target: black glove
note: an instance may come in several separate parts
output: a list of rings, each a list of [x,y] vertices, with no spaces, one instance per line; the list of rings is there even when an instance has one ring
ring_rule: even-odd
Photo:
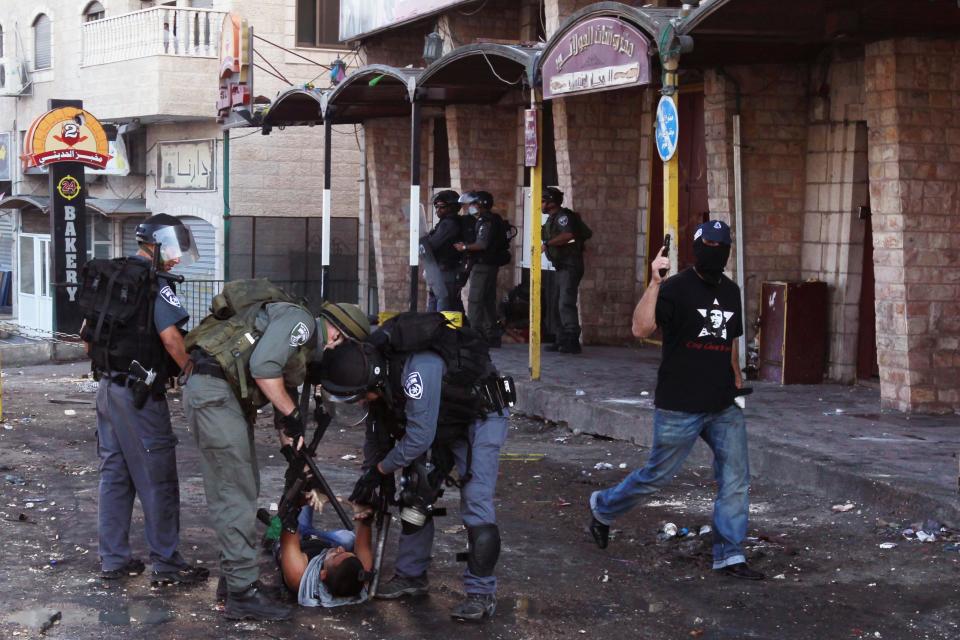
[[[376,505],[376,493],[385,477],[380,471],[375,463],[359,478],[349,498],[349,501],[357,504]]]
[[[291,438],[295,441],[299,438],[303,436],[305,432],[305,428],[299,408],[295,408],[293,412],[286,416],[280,417],[280,424],[282,431],[287,437]]]

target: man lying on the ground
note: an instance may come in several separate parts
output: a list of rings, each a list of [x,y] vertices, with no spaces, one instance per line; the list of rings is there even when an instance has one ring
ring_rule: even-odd
[[[308,515],[305,523],[302,514],[295,526],[297,532],[290,531],[286,526],[281,534],[278,560],[284,582],[288,589],[297,594],[298,603],[303,606],[316,607],[333,607],[364,602],[367,598],[367,583],[373,578],[372,526],[373,508],[361,505],[353,505],[356,533],[351,545],[352,534],[347,531],[326,532],[322,535],[316,535]],[[312,502],[320,510],[326,501]],[[333,546],[332,541],[340,541],[339,545]]]

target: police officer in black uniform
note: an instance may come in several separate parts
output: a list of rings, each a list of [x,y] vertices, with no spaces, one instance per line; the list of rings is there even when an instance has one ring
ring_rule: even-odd
[[[102,301],[127,287],[120,302],[142,300],[130,321],[112,324],[116,309],[99,317],[96,310],[86,317],[81,332],[100,379],[96,402],[97,418],[97,449],[100,461],[98,534],[102,579],[117,579],[142,573],[146,565],[131,554],[129,535],[134,499],[138,496],[144,513],[145,536],[153,566],[152,585],[193,584],[205,580],[210,572],[206,568],[190,566],[178,551],[180,503],[175,448],[179,441],[173,432],[165,392],[166,384],[188,360],[180,327],[190,318],[171,284],[163,278],[139,281],[143,287],[153,287],[154,291],[133,291],[129,283],[132,274],[147,275],[152,261],[161,274],[176,266],[189,264],[198,258],[192,235],[179,219],[163,213],[150,217],[135,228],[139,248],[138,253],[125,261],[92,261],[86,270],[98,263],[119,269],[112,278],[103,275],[93,298]],[[134,371],[154,376],[146,380]]]
[[[492,211],[494,200],[491,193],[484,191],[466,192],[459,201],[468,206],[468,213],[477,217],[476,238],[472,243],[460,242],[454,245],[456,249],[467,254],[468,260],[473,262],[468,297],[467,316],[471,326],[482,334],[491,348],[499,348],[501,344],[500,330],[497,324],[497,276],[499,267],[510,262],[509,245],[504,241],[505,235],[503,228],[506,224],[498,214]]]
[[[457,277],[464,261],[464,255],[453,247],[455,243],[464,241],[459,213],[461,207],[459,194],[452,190],[442,190],[434,196],[433,205],[439,218],[437,225],[420,241],[423,247],[430,250],[441,272],[442,290],[436,292],[432,287],[428,289],[428,311],[455,311],[464,312],[461,297],[461,285]]]
[[[574,354],[581,353],[580,338],[581,328],[579,323],[577,306],[578,288],[584,274],[583,244],[576,236],[576,223],[578,214],[561,206],[565,195],[556,187],[549,187],[544,190],[542,198],[542,209],[549,217],[543,228],[543,243],[541,249],[556,268],[559,292],[559,312],[561,324],[561,331],[553,345],[548,345],[545,350]]]

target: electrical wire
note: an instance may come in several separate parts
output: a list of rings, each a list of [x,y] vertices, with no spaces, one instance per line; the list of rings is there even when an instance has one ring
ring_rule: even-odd
[[[236,141],[253,135],[262,132],[262,127],[258,127],[253,131],[234,137],[232,135],[230,139],[231,143]]]
[[[494,76],[502,82],[506,84],[512,85],[516,85],[522,82],[524,76],[522,72],[519,78],[515,81],[510,81],[505,79],[498,74],[489,58],[485,52],[481,51],[481,53],[486,61],[490,69]]]
[[[465,16],[471,16],[476,14],[480,12],[486,5],[488,0],[483,0],[482,4],[476,9],[472,11],[468,12],[458,10],[458,14]]]
[[[330,70],[330,67],[315,61],[287,48],[277,44],[258,35],[254,34],[254,38],[262,41],[273,46],[315,65]]]
[[[281,78],[288,84],[292,86],[294,84],[288,80],[265,56],[258,51],[259,50],[254,49],[253,53],[258,56]]]

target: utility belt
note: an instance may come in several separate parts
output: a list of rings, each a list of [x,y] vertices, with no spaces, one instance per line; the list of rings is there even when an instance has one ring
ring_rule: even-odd
[[[516,402],[516,388],[512,377],[506,376],[491,375],[485,379],[479,381],[475,387],[482,401],[482,408],[485,413],[495,412],[503,416],[503,410],[514,406]]]
[[[226,376],[221,366],[211,356],[201,349],[198,348],[191,351],[190,357],[194,364],[190,375],[206,375],[226,381]]]
[[[165,399],[166,395],[166,390],[154,391],[146,383],[144,379],[129,373],[119,373],[107,371],[99,373],[99,379],[105,379],[111,384],[125,387],[131,389],[134,394],[136,408],[141,409],[148,398],[159,401]]]

